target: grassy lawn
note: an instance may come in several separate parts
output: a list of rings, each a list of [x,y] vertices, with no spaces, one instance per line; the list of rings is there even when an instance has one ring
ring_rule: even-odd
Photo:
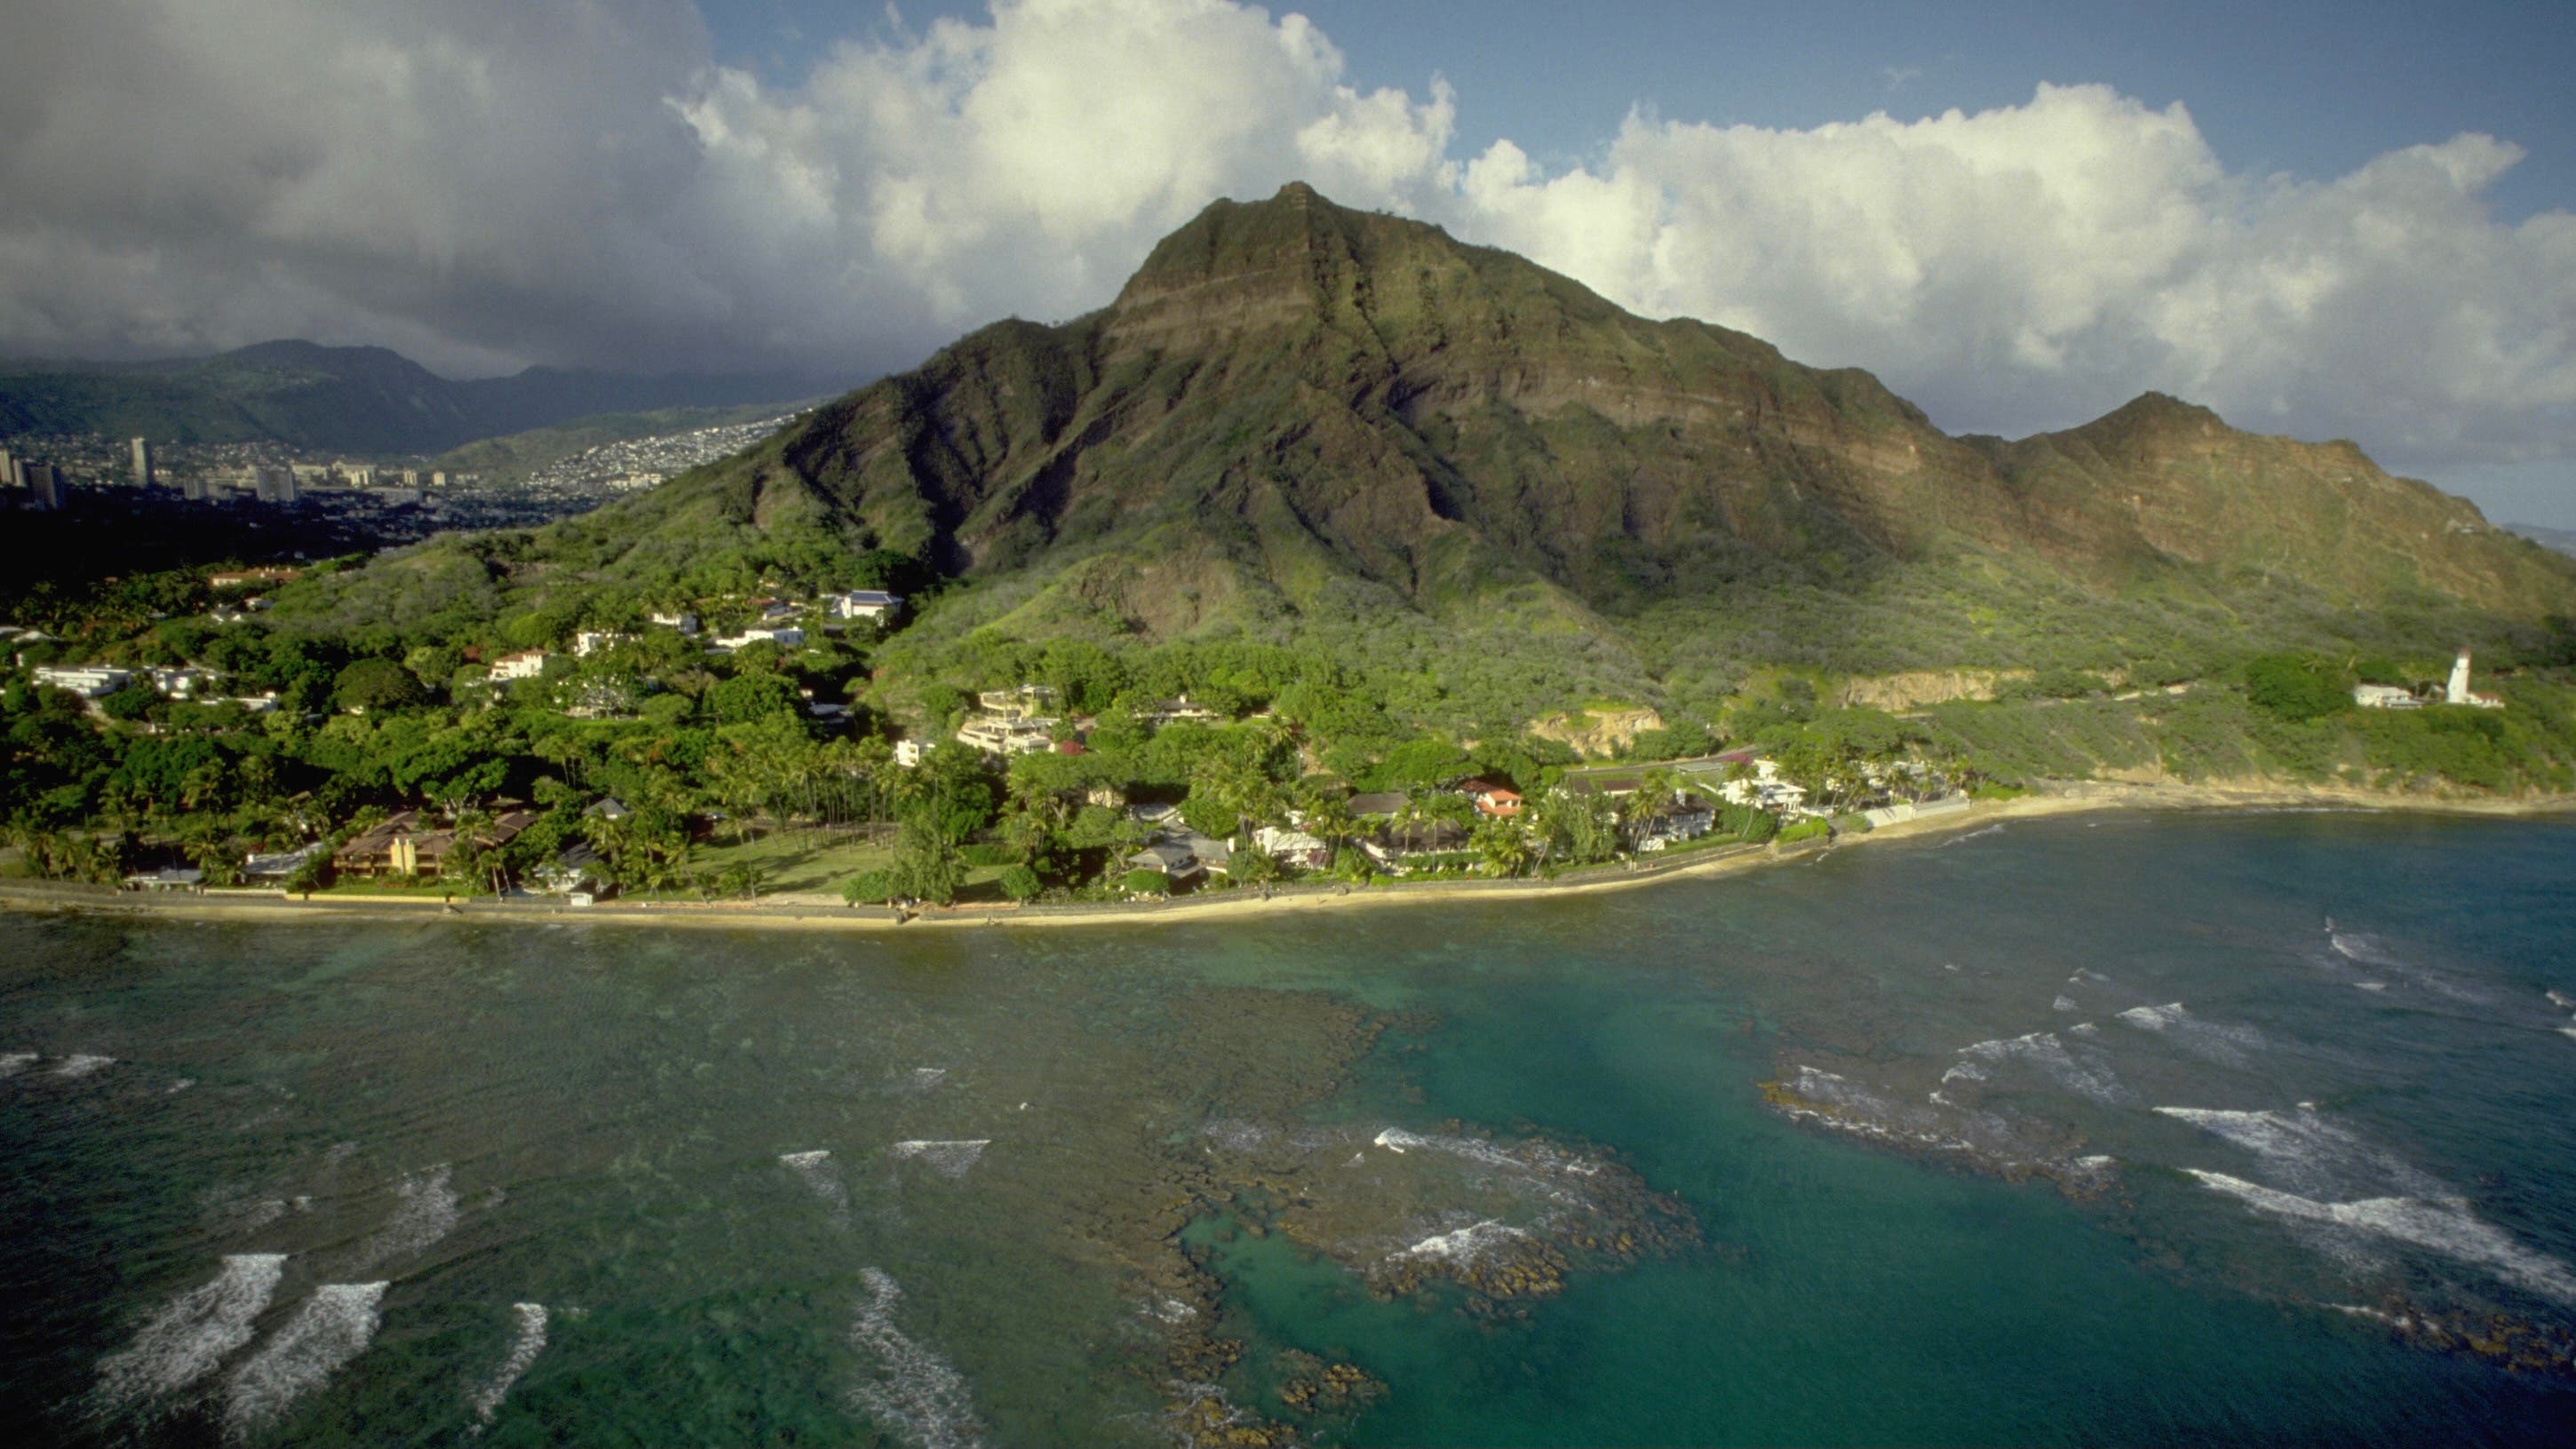
[[[691,869],[716,873],[736,864],[752,866],[761,873],[761,893],[802,892],[837,894],[846,880],[864,871],[882,868],[894,858],[890,835],[884,844],[857,837],[839,837],[816,833],[785,831],[763,835],[747,843],[702,845],[691,854]]]
[[[743,844],[702,845],[692,854],[692,870],[713,873],[737,864],[751,865],[761,872],[761,892],[764,896],[782,893],[818,893],[837,897],[845,882],[855,875],[889,865],[893,857],[890,832],[885,844],[858,838],[841,838],[790,831],[771,834]],[[970,867],[957,898],[962,902],[998,902],[1004,899],[997,884],[1002,867]]]

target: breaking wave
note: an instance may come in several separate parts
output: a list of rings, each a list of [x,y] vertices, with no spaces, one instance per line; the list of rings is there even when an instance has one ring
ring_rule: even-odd
[[[960,1179],[976,1164],[990,1143],[990,1139],[966,1140],[907,1140],[894,1143],[889,1151],[896,1159],[920,1161],[948,1179]]]
[[[902,1295],[899,1285],[884,1271],[872,1266],[861,1271],[867,1293],[852,1328],[851,1341],[870,1359],[869,1375],[849,1392],[850,1401],[880,1427],[896,1431],[922,1449],[963,1449],[981,1443],[982,1429],[963,1378],[939,1355],[908,1337],[894,1325],[892,1314]]]
[[[79,1078],[93,1074],[115,1063],[117,1059],[112,1056],[93,1054],[75,1054],[66,1058],[51,1074],[56,1077]]]
[[[827,1148],[780,1154],[778,1161],[789,1167],[810,1190],[830,1207],[836,1219],[845,1218],[850,1208],[850,1197]]]
[[[1495,1252],[1530,1239],[1527,1231],[1505,1225],[1494,1219],[1485,1219],[1461,1228],[1427,1237],[1391,1255],[1389,1260],[1433,1259],[1458,1264],[1470,1264]]]
[[[256,1318],[265,1310],[282,1277],[285,1254],[245,1254],[224,1256],[218,1277],[169,1301],[148,1321],[128,1346],[100,1362],[99,1394],[107,1404],[121,1408],[176,1392],[206,1375],[252,1338]]]
[[[2413,1197],[2449,1197],[2452,1191],[2442,1182],[2361,1139],[2357,1134],[2306,1107],[2285,1111],[2236,1111],[2159,1106],[2154,1112],[2183,1121],[2256,1155],[2262,1166],[2259,1175],[2290,1191],[2323,1199],[2389,1194]]]
[[[459,1220],[459,1198],[450,1185],[450,1167],[442,1162],[424,1174],[405,1174],[396,1185],[397,1205],[390,1219],[358,1247],[349,1271],[358,1271],[427,1249],[452,1232]]]
[[[1488,1141],[1465,1137],[1416,1133],[1399,1127],[1387,1127],[1374,1136],[1372,1144],[1399,1154],[1417,1150],[1437,1152],[1494,1167],[1592,1177],[1601,1172],[1600,1162],[1560,1152],[1542,1143],[1526,1143],[1515,1149],[1507,1149]]]
[[[2079,1061],[2053,1032],[2037,1032],[2015,1038],[1984,1041],[1959,1049],[1959,1056],[1990,1066],[2019,1065],[2033,1071],[2056,1086],[2105,1105],[2134,1101],[2136,1096],[2123,1086],[2108,1066],[2096,1061]]]
[[[516,1336],[508,1355],[497,1371],[468,1397],[477,1421],[471,1432],[478,1434],[495,1418],[498,1407],[510,1390],[543,1351],[547,1341],[548,1312],[542,1304],[523,1302],[512,1305],[518,1326]]]
[[[225,1427],[237,1436],[277,1421],[298,1399],[321,1386],[368,1347],[380,1323],[379,1306],[388,1284],[382,1281],[362,1284],[326,1284],[319,1287],[285,1326],[281,1328],[232,1376],[224,1410]]]
[[[2242,1068],[2249,1064],[2248,1052],[2262,1049],[2268,1044],[2260,1031],[2250,1026],[2215,1023],[2193,1016],[2179,1001],[2161,1006],[2142,1006],[2118,1013],[2117,1019],[2131,1026],[2167,1037],[2183,1050],[2224,1066]]]
[[[17,1075],[39,1060],[39,1054],[32,1052],[11,1052],[0,1055],[0,1079]]]
[[[2562,1303],[2576,1303],[2576,1279],[2564,1264],[2523,1247],[2504,1232],[2471,1215],[2463,1198],[2378,1197],[2342,1202],[2317,1201],[2214,1172],[2187,1169],[2195,1179],[2266,1214],[2292,1221],[2338,1227],[2399,1242],[2490,1271],[2497,1277]]]

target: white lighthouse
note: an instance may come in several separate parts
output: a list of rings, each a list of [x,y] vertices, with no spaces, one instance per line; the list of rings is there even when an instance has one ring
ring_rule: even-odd
[[[2503,709],[2503,701],[2496,696],[2476,693],[2470,689],[2471,655],[2469,649],[2463,646],[2456,656],[2445,691],[2445,703],[2491,709]]]

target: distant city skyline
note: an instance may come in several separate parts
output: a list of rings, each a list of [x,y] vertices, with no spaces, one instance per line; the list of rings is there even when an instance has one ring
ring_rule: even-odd
[[[904,368],[963,331],[1009,314],[1054,321],[1105,304],[1154,240],[1220,194],[1249,199],[1304,178],[1341,203],[1413,215],[1561,269],[1631,309],[1743,327],[1814,365],[1868,367],[1954,432],[2067,428],[2152,387],[2209,404],[2243,428],[2356,440],[2387,465],[2470,495],[2500,519],[2576,527],[2576,103],[2562,75],[2576,20],[2561,7],[1865,5],[1323,3],[1262,10],[1218,0],[1039,0],[874,7],[801,0],[534,0],[23,0],[0,16],[0,49],[21,59],[0,113],[0,355],[121,357],[203,352],[279,336],[390,346],[454,376],[543,363],[653,369]]]

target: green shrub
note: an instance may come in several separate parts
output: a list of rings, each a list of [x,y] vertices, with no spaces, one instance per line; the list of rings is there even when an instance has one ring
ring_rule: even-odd
[[[893,893],[888,871],[872,870],[855,876],[845,883],[842,893],[845,901],[853,905],[885,903]]]
[[[1830,834],[1831,828],[1824,819],[1813,817],[1796,822],[1779,831],[1775,843],[1784,845],[1792,844]]]
[[[997,867],[1018,864],[1023,858],[1023,851],[1005,842],[976,842],[963,846],[960,853],[966,864],[975,867]]]
[[[1042,882],[1034,870],[1024,864],[1014,864],[1005,869],[1000,875],[998,883],[1005,895],[1014,901],[1025,902],[1035,898],[1043,888]]]
[[[1159,896],[1168,894],[1170,886],[1168,878],[1160,872],[1141,868],[1127,872],[1123,880],[1123,887],[1130,895],[1148,895]]]
[[[2312,655],[2278,652],[2249,661],[2244,670],[2248,697],[2259,707],[2284,719],[2302,722],[2344,710],[2351,704],[2352,680],[2330,661]]]

